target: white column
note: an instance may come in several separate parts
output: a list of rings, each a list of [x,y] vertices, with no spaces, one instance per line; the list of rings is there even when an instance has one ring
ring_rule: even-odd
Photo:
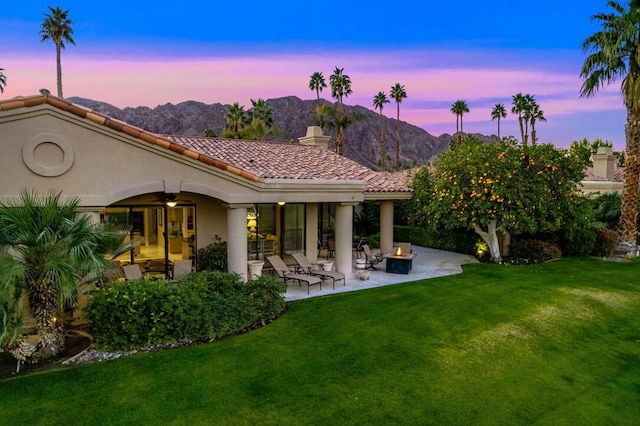
[[[318,203],[307,203],[306,208],[306,246],[305,248],[306,256],[310,261],[316,263],[318,256]]]
[[[353,208],[356,203],[340,203],[336,205],[336,216],[335,220],[336,230],[335,234],[336,244],[336,270],[347,275],[353,273],[352,268],[352,246],[353,224]]]
[[[83,214],[89,216],[93,224],[100,224],[100,212],[104,210],[104,207],[78,207],[77,211],[81,214]]]
[[[380,250],[382,254],[391,253],[393,246],[393,230],[394,206],[393,201],[387,201],[380,201]]]
[[[228,271],[240,274],[243,280],[247,280],[247,218],[246,219],[248,205],[243,204],[241,205],[227,205],[227,225],[228,247],[227,259],[228,263]]]

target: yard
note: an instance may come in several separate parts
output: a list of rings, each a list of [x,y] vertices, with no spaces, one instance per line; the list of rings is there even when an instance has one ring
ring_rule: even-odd
[[[640,413],[640,262],[612,263],[589,259],[565,259],[543,265],[515,266],[484,264],[464,266],[464,274],[294,302],[280,319],[259,330],[211,344],[164,351],[102,363],[33,374],[0,382],[0,418],[3,424],[457,424],[637,424]]]

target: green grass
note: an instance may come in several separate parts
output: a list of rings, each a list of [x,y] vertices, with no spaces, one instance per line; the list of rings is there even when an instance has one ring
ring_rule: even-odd
[[[0,382],[0,418],[3,424],[478,424],[637,424],[640,417],[640,262],[622,264],[583,259],[566,259],[542,265],[524,266],[470,265],[459,275],[291,303],[287,314],[264,328],[225,341],[15,378]]]

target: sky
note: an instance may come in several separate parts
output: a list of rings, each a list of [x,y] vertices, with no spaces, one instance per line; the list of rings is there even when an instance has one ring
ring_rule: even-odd
[[[69,45],[62,52],[64,97],[81,96],[121,107],[154,106],[191,100],[227,104],[237,102],[249,109],[252,100],[294,95],[304,99],[315,99],[315,93],[308,89],[310,74],[320,70],[327,80],[337,66],[351,77],[353,93],[343,102],[372,109],[373,96],[397,83],[403,84],[408,96],[400,105],[400,119],[422,128],[435,136],[456,131],[456,117],[449,109],[456,100],[466,100],[470,110],[463,118],[465,133],[497,134],[497,123],[489,118],[492,107],[501,102],[510,112],[512,96],[517,93],[533,94],[548,121],[536,125],[539,141],[566,147],[574,140],[599,138],[613,142],[616,150],[624,150],[624,126],[626,115],[618,83],[602,89],[593,98],[580,98],[580,70],[586,56],[581,47],[583,39],[600,28],[589,18],[596,13],[608,10],[605,0],[539,0],[535,2],[466,0],[378,1],[355,2],[255,1],[227,2],[190,0],[179,2],[113,0],[106,2],[28,0],[3,4],[0,19],[0,67],[8,80],[2,99],[35,94],[43,87],[56,94],[55,45],[50,41],[42,43],[39,29],[49,4],[69,11],[76,45]],[[511,114],[501,121],[501,135],[519,136],[518,120]],[[383,109],[384,116],[396,117],[396,105],[392,102]],[[330,90],[325,88],[320,97],[330,100]]]

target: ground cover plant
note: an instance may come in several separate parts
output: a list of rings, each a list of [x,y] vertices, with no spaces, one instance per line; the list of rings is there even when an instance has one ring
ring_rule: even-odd
[[[616,263],[590,259],[562,259],[550,263],[521,266],[486,264],[466,265],[463,274],[290,303],[287,314],[261,329],[223,341],[9,379],[0,384],[0,419],[7,424],[49,423],[118,424],[526,424],[636,424],[640,414],[640,303],[639,262]]]

